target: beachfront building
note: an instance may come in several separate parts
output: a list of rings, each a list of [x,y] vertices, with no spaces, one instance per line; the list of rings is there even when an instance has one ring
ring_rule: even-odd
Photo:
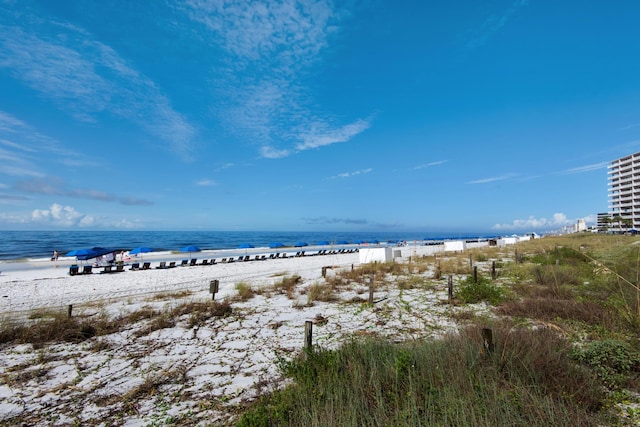
[[[640,227],[640,153],[636,153],[611,161],[608,167],[609,230],[614,231],[625,232]]]

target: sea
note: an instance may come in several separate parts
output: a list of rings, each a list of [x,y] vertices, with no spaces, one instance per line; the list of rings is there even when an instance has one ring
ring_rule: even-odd
[[[309,245],[326,244],[336,245],[370,243],[396,245],[399,241],[408,243],[454,239],[478,239],[495,237],[478,233],[435,233],[413,232],[332,232],[320,231],[312,232],[254,231],[0,231],[0,261],[21,260],[37,260],[50,258],[56,249],[61,257],[73,250],[100,247],[128,250],[137,247],[148,247],[156,251],[178,251],[183,247],[190,245],[196,246],[203,250],[216,250],[235,249],[243,245],[251,245],[257,248],[263,247],[268,248],[272,243],[279,242],[286,246],[292,246],[302,242]]]

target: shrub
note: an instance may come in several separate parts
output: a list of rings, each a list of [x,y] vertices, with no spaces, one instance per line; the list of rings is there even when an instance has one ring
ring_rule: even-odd
[[[493,305],[497,305],[504,301],[505,297],[504,291],[499,287],[492,283],[489,279],[482,277],[478,277],[477,282],[474,282],[472,276],[468,276],[466,280],[461,285],[455,294],[456,297],[464,303],[477,303],[483,301],[487,302]]]
[[[254,297],[256,292],[252,289],[251,285],[245,282],[239,282],[235,284],[235,288],[238,293],[238,299],[241,301],[246,301]]]
[[[579,362],[593,370],[606,386],[616,389],[625,385],[631,378],[632,374],[637,375],[637,369],[640,364],[640,358],[637,352],[632,350],[629,345],[624,342],[617,340],[604,340],[588,343],[583,349],[576,349],[573,353],[573,357]]]

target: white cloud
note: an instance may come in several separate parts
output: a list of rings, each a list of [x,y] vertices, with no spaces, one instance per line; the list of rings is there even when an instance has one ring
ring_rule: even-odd
[[[447,160],[439,160],[441,161],[436,161],[420,165],[413,167],[412,170],[418,170],[427,168],[443,164],[447,162]]]
[[[602,162],[600,163],[594,164],[573,168],[563,171],[559,173],[563,175],[568,175],[588,172],[607,168],[609,162]]]
[[[46,209],[34,209],[32,212],[24,214],[13,214],[5,212],[0,212],[0,224],[13,225],[25,225],[44,228],[48,227],[55,228],[85,228],[89,227],[110,228],[140,228],[142,224],[137,224],[127,219],[112,219],[107,217],[81,213],[71,206],[55,203]]]
[[[330,37],[335,33],[342,18],[331,0],[287,0],[281,1],[219,0],[189,0],[183,8],[191,19],[204,25],[214,34],[210,41],[219,45],[227,54],[225,71],[216,70],[215,80],[220,106],[218,112],[230,130],[246,138],[262,142],[261,155],[266,158],[282,158],[299,151],[347,141],[370,126],[369,120],[359,119],[345,125],[329,114],[312,112],[310,90],[301,83],[306,73],[322,60],[322,54],[330,44]]]
[[[494,14],[484,21],[481,27],[477,30],[471,33],[471,35],[467,43],[467,47],[471,49],[484,45],[493,35],[505,26],[520,9],[527,5],[528,1],[526,0],[515,0],[509,8],[500,14]]]
[[[340,142],[345,142],[349,140],[360,133],[369,128],[370,124],[364,120],[359,120],[355,122],[336,129],[321,129],[326,126],[323,124],[315,127],[306,133],[301,134],[303,141],[295,147],[300,151],[324,146]]]
[[[206,179],[202,179],[196,182],[196,186],[205,186],[203,187],[217,186],[218,184],[214,180]]]
[[[553,229],[568,225],[574,224],[578,220],[568,219],[566,215],[562,213],[554,213],[551,219],[543,218],[537,218],[533,215],[526,219],[516,219],[510,224],[495,224],[492,228],[496,230],[528,230]]]
[[[504,175],[475,180],[467,182],[467,184],[482,184],[509,179],[516,175],[513,174],[504,174]]]
[[[265,158],[269,158],[273,159],[286,157],[291,154],[289,150],[279,150],[269,146],[264,146],[262,147],[261,148],[261,156]]]
[[[348,172],[342,173],[332,177],[333,178],[347,178],[364,174],[368,174],[374,170],[372,168],[368,168],[366,169],[359,170],[352,172]]]
[[[68,24],[46,21],[32,15],[29,19],[23,19],[24,27],[0,25],[0,68],[8,68],[14,77],[52,100],[62,109],[71,113],[76,119],[91,122],[96,120],[97,112],[110,112],[136,124],[163,141],[173,150],[185,158],[189,157],[195,130],[182,115],[172,109],[169,101],[158,89],[152,81],[129,66],[113,49],[93,39],[92,35],[83,30]],[[40,34],[57,34],[46,38]],[[0,116],[0,129],[3,123]]]

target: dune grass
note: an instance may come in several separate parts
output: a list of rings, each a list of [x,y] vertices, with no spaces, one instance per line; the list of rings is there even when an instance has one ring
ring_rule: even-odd
[[[316,347],[280,364],[281,372],[293,381],[289,387],[262,397],[244,413],[236,425],[245,427],[262,426],[560,426],[637,425],[640,417],[633,405],[626,406],[640,390],[640,345],[636,339],[640,322],[640,240],[627,236],[607,236],[583,234],[536,240],[501,250],[490,247],[486,253],[473,251],[473,261],[485,263],[485,269],[477,280],[472,279],[468,254],[437,258],[415,259],[415,263],[439,265],[443,273],[456,275],[455,296],[458,304],[466,305],[483,301],[493,306],[494,318],[474,317],[471,309],[460,312],[469,326],[439,340],[392,343],[380,339],[351,340],[336,351]],[[425,283],[425,274],[415,278],[410,267],[390,263],[369,266],[329,279],[342,284],[349,282],[366,283],[365,278],[374,275],[396,282],[400,288],[413,288],[407,283]],[[486,268],[490,260],[499,260],[500,271],[497,279],[491,279]],[[492,347],[486,347],[481,330],[488,327],[492,332]]]

